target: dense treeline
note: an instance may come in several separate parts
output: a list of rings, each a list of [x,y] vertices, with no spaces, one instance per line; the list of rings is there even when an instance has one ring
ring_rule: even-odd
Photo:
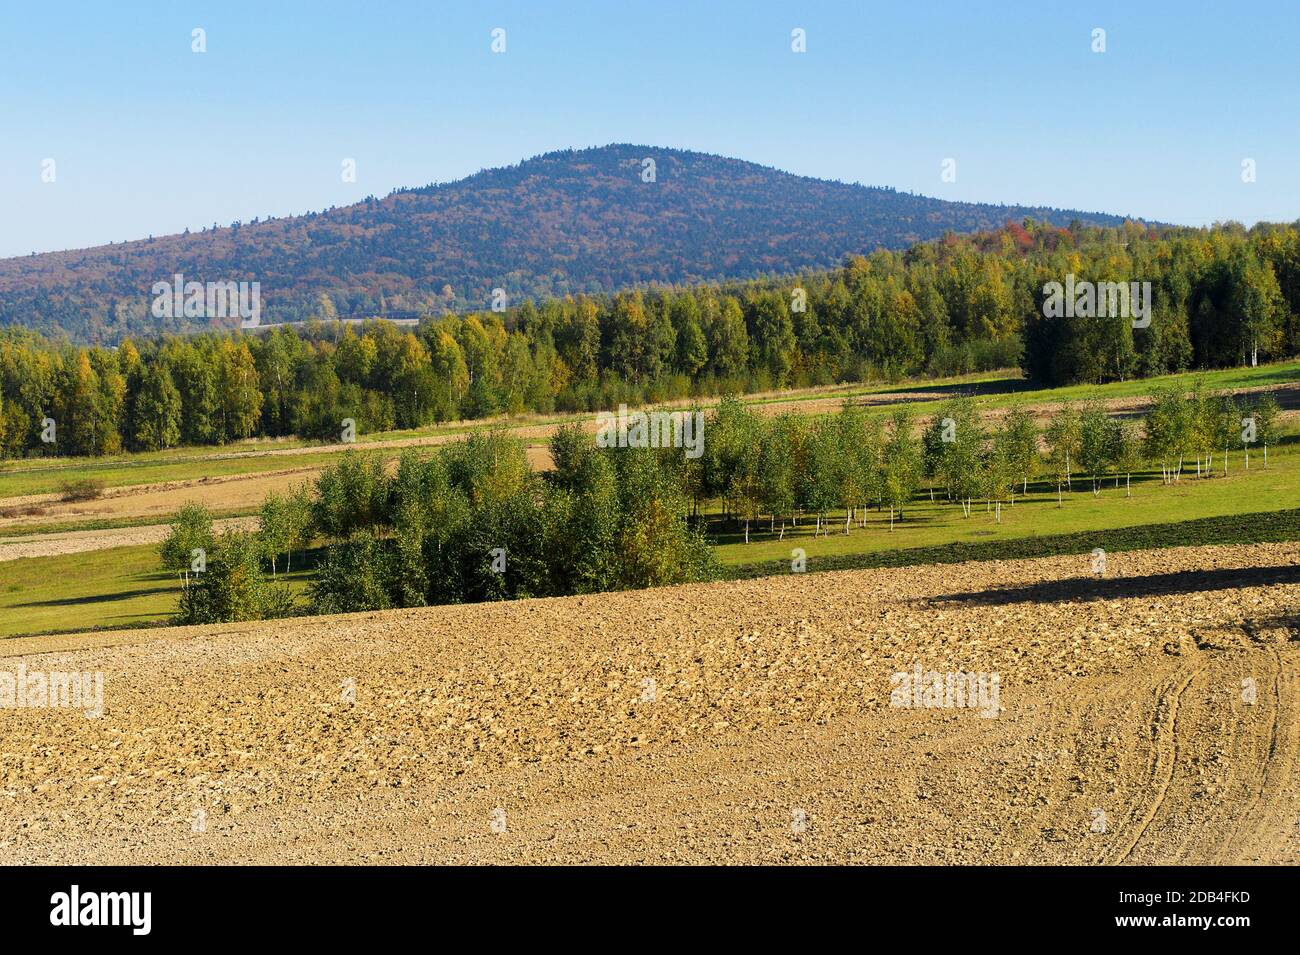
[[[1000,523],[1001,514],[1041,478],[1057,490],[1058,507],[1077,482],[1097,496],[1110,477],[1129,494],[1132,473],[1158,466],[1164,483],[1176,483],[1194,458],[1198,477],[1228,471],[1231,452],[1249,469],[1252,449],[1267,463],[1268,446],[1276,441],[1277,405],[1269,395],[1206,395],[1197,385],[1189,395],[1175,389],[1157,391],[1144,421],[1112,417],[1100,401],[1063,405],[1041,433],[1025,408],[1012,408],[988,427],[969,396],[953,397],[920,423],[903,407],[884,420],[848,403],[835,416],[763,418],[731,396],[723,399],[704,424],[704,454],[692,458],[677,448],[602,448],[576,424],[559,429],[551,439],[552,471],[534,473],[521,443],[498,432],[478,433],[426,456],[408,450],[390,475],[380,456],[349,455],[321,475],[314,488],[266,498],[258,531],[213,535],[211,515],[195,504],[182,509],[161,549],[164,566],[185,578],[177,620],[200,623],[282,616],[299,610],[275,574],[315,541],[325,542],[309,593],[311,612],[328,613],[605,591],[712,579],[719,571],[702,530],[702,505],[713,500],[749,543],[753,529],[781,538],[802,519],[819,535],[865,526],[871,508],[887,513],[890,531],[922,495],[946,500],[968,520],[977,501]]]
[[[379,320],[355,328],[334,322],[334,302],[322,294],[318,312],[325,321],[253,335],[218,335],[123,342],[117,349],[77,348],[14,329],[0,335],[0,447],[5,455],[98,454],[294,434],[338,440],[346,418],[362,433],[506,413],[588,410],[677,398],[928,373],[949,374],[1020,364],[1031,378],[1047,384],[1094,382],[1273,359],[1300,353],[1300,229],[1285,227],[1149,230],[1140,227],[1064,229],[1029,223],[986,234],[917,245],[907,251],[850,258],[841,269],[782,280],[635,291],[604,298],[570,297],[508,310],[426,319],[409,331]],[[1138,329],[1126,318],[1045,317],[1044,287],[1070,275],[1087,282],[1152,282],[1151,321]]]
[[[320,476],[313,491],[267,499],[257,534],[231,533],[214,538],[209,514],[194,506],[179,516],[162,550],[164,565],[187,578],[177,619],[191,623],[276,616],[285,612],[283,590],[268,586],[265,573],[283,553],[287,570],[292,552],[316,537],[326,542],[310,593],[313,612],[326,613],[605,591],[711,579],[717,572],[708,543],[688,523],[688,498],[669,456],[596,449],[590,435],[575,427],[559,431],[551,441],[556,467],[543,475],[531,471],[523,443],[495,432],[478,433],[425,457],[408,451],[391,477],[378,456],[349,455]],[[202,550],[204,569],[191,577],[195,548]]]

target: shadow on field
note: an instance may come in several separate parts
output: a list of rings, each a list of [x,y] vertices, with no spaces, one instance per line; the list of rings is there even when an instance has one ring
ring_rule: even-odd
[[[966,395],[974,397],[1015,393],[1033,390],[1041,387],[1023,379],[1006,377],[984,381],[943,384],[928,384],[923,382],[904,387],[899,387],[855,397],[852,401],[872,405],[886,405],[907,402],[938,400],[958,395]]]
[[[965,561],[1009,560],[1079,555],[1081,568],[1087,567],[1090,552],[1102,544],[1108,553],[1182,546],[1224,546],[1300,540],[1300,507],[1286,510],[1221,516],[1174,523],[1139,525],[1113,529],[990,541],[958,541],[942,545],[809,557],[807,572],[822,572],[959,563]],[[724,567],[723,579],[745,579],[790,574],[789,560],[773,559]],[[1093,594],[1099,581],[1093,580]]]
[[[1052,603],[1070,601],[1103,600],[1172,595],[1284,584],[1300,584],[1300,565],[1178,572],[1128,578],[1124,577],[1100,578],[1087,576],[1055,581],[1046,581],[1028,585],[952,594],[930,598],[931,603],[960,603],[994,605],[1028,602],[1035,603]]]
[[[88,595],[39,601],[33,601],[12,605],[16,608],[31,607],[45,607],[72,606],[101,603],[110,603],[133,598],[173,592],[175,588],[169,587],[158,587],[145,589],[115,592],[110,594]]]

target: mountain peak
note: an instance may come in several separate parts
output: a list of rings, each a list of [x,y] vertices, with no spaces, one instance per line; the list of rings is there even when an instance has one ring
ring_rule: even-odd
[[[80,250],[0,260],[0,324],[21,324],[87,341],[114,341],[128,334],[146,335],[208,327],[202,318],[154,319],[150,307],[152,286],[181,274],[190,282],[258,281],[264,322],[303,320],[316,312],[322,292],[330,296],[339,315],[374,315],[396,310],[429,314],[488,307],[494,289],[503,289],[510,300],[606,292],[637,285],[740,279],[835,266],[848,254],[866,254],[880,247],[899,248],[949,232],[984,231],[1030,217],[1063,226],[1075,219],[1091,224],[1118,225],[1123,217],[1032,207],[963,203],[796,175],[736,158],[661,146],[616,143],[598,147],[557,150],[450,182],[409,189],[322,212]],[[232,327],[238,319],[217,319],[210,324]]]

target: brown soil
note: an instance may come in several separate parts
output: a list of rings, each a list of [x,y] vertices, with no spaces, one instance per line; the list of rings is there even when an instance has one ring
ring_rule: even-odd
[[[0,538],[0,562],[31,557],[58,556],[112,548],[159,543],[165,539],[170,529],[167,523],[124,528],[65,532]],[[249,517],[218,520],[213,523],[219,532],[228,528],[252,530],[256,528],[257,518]]]
[[[110,518],[157,518],[161,521],[169,521],[180,506],[192,502],[202,503],[217,512],[257,507],[270,491],[286,492],[299,485],[314,482],[321,472],[320,467],[296,469],[114,488],[95,501],[41,504],[41,515],[0,519],[0,527],[30,527],[36,535],[42,526]],[[138,536],[139,527],[94,532],[101,547],[125,546]],[[527,454],[534,467],[550,467],[549,451],[543,447],[530,447]],[[28,504],[41,496],[0,500],[0,509],[20,501]],[[37,547],[28,556],[45,556]],[[4,540],[0,538],[0,554],[5,550]],[[67,553],[56,548],[47,553]],[[100,549],[84,546],[81,550]]]
[[[668,862],[883,863],[1300,863],[1300,620],[1300,543],[1111,554],[1107,579],[1089,577],[1089,556],[811,575],[594,596],[232,625],[0,641],[0,671],[103,671],[105,711],[99,718],[57,709],[0,709],[0,850],[7,861],[122,863]],[[891,707],[891,674],[922,669],[992,673],[1001,679],[998,716],[986,719],[976,709]]]

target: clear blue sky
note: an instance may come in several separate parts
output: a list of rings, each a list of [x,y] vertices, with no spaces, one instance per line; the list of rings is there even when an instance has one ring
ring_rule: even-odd
[[[609,0],[565,3],[313,2],[113,2],[49,4],[13,1],[0,5],[0,256],[84,246],[341,205],[394,188],[448,180],[557,148],[627,142],[690,148],[738,157],[799,173],[970,200],[1046,204],[1200,224],[1220,219],[1293,221],[1300,211],[1300,2],[1257,0],[1244,4],[1184,2],[800,3]],[[790,52],[790,30],[806,29],[808,53]],[[490,52],[492,28],[507,30],[507,53]],[[206,29],[208,53],[190,52],[194,27]],[[957,159],[957,182],[940,182],[940,162]],[[357,160],[357,182],[340,182],[341,161]],[[1092,28],[1106,29],[1107,52],[1091,52]],[[1257,160],[1257,182],[1240,180],[1244,157]],[[56,182],[40,181],[45,158],[56,160]]]

